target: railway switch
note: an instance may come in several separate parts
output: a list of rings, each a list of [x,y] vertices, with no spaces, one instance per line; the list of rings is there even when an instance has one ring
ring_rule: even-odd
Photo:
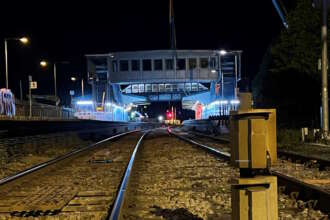
[[[268,171],[277,158],[276,125],[276,109],[251,109],[251,96],[244,94],[240,96],[242,105],[239,110],[231,111],[230,115],[231,153],[231,164],[240,169],[240,178],[235,179],[232,184],[232,219],[235,220],[278,220],[277,189],[277,178],[270,175]]]

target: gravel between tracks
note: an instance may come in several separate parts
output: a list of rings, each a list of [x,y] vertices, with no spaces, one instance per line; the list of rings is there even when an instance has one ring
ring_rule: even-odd
[[[162,134],[156,133],[148,135],[138,152],[134,165],[126,197],[127,199],[124,204],[124,210],[123,219],[206,219],[230,219],[231,209],[230,186],[230,180],[236,172],[224,161],[219,159],[172,136],[171,137],[164,130]]]

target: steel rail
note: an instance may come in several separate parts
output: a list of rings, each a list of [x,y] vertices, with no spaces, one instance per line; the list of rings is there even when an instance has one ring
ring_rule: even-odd
[[[214,137],[207,135],[195,132],[189,132],[192,134],[198,136],[207,138],[220,142],[224,144],[229,144],[230,142],[230,140],[226,138],[222,137]]]
[[[328,167],[330,167],[330,160],[325,159],[323,158],[312,156],[308,156],[293,152],[290,152],[278,149],[277,152],[278,155],[287,156],[285,157],[290,157],[296,160],[308,161],[313,160],[317,161],[318,164],[320,164],[321,168]],[[229,144],[230,142],[230,140],[226,138],[218,137],[214,137],[207,135],[195,132],[189,132],[192,134],[196,136],[198,136],[208,138],[219,142],[225,144]]]
[[[230,158],[230,153],[218,150],[219,149],[215,149],[206,145],[202,144],[190,139],[177,134],[171,131],[167,131],[171,134],[177,137],[178,138],[190,143],[194,145],[196,145],[213,154],[217,156],[221,156],[227,159],[228,158]]]
[[[80,153],[94,148],[98,145],[117,138],[139,131],[140,130],[136,130],[132,131],[126,132],[119,134],[118,134],[102,140],[93,144],[87,146],[83,148],[75,150],[63,155],[50,160],[39,164],[32,167],[24,170],[14,175],[7,177],[4,178],[0,180],[0,186],[5,184],[22,177],[28,174],[30,174],[41,169],[49,166],[63,160]]]
[[[300,160],[305,162],[306,161],[310,161],[312,160],[317,161],[317,162],[320,166],[320,168],[330,167],[330,160],[325,159],[323,158],[312,156],[308,156],[293,152],[286,151],[282,150],[278,150],[277,153],[278,155],[287,157],[291,158],[295,160]]]
[[[112,208],[110,217],[107,219],[111,220],[115,220],[119,219],[121,215],[121,211],[124,201],[127,184],[128,184],[132,169],[136,155],[137,152],[139,147],[141,144],[143,139],[149,131],[146,131],[140,138],[135,147],[133,152],[131,156],[124,175],[120,186],[118,191],[117,194],[115,202]]]
[[[317,202],[314,208],[320,210],[326,214],[330,215],[330,193],[321,188],[311,184],[309,184],[297,179],[272,170],[272,174],[278,178],[278,185],[285,185],[285,192],[288,194],[292,192],[299,192],[298,198],[295,199],[300,199],[307,202],[312,201],[317,201]],[[227,152],[222,152],[209,146],[199,143],[190,139],[177,134],[169,130],[167,131],[174,136],[187,142],[195,145],[210,152],[216,156],[219,156],[226,159],[230,160],[231,154]]]

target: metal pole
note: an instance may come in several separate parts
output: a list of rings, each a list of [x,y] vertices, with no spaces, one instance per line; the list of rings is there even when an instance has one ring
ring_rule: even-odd
[[[22,102],[23,97],[22,86],[22,81],[21,80],[19,81],[20,87],[20,99]]]
[[[81,79],[81,87],[82,93],[82,97],[84,97],[84,81],[85,80]]]
[[[4,42],[5,48],[5,70],[6,82],[6,86],[7,90],[9,88],[8,79],[8,58],[7,45],[7,41],[5,38]]]
[[[57,95],[57,89],[56,74],[56,64],[54,61],[54,67],[53,65],[54,71],[53,69],[54,75],[54,92],[56,105],[57,107],[57,99],[56,101]]]
[[[31,119],[32,115],[32,102],[31,87],[31,81],[29,81],[29,116]]]
[[[321,31],[322,47],[322,117],[322,127],[325,137],[327,137],[329,129],[328,128],[328,98],[327,71],[328,66],[327,47],[327,0],[323,0],[322,9],[323,13],[322,14],[322,27]]]
[[[237,60],[238,62],[237,55],[236,53],[235,56],[235,89],[234,93],[235,95],[235,99],[237,98],[237,94],[238,82],[238,65]]]
[[[221,80],[221,94],[223,100],[224,98],[224,78],[221,64],[220,66]],[[219,55],[220,57],[220,62],[221,60],[221,55]]]

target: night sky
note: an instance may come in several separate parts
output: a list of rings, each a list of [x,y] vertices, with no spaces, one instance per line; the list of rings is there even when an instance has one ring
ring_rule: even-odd
[[[58,92],[62,99],[68,96],[70,88],[80,89],[79,85],[70,82],[70,76],[86,77],[86,61],[84,54],[95,53],[107,53],[111,51],[147,50],[156,49],[169,49],[169,35],[168,0],[157,0],[149,1],[143,0],[135,1],[122,0],[118,1],[69,1],[42,1],[10,1],[2,2],[0,17],[0,75],[0,87],[5,87],[4,48],[3,38],[8,37],[17,37],[26,35],[31,38],[31,43],[25,47],[18,42],[10,41],[8,45],[9,75],[9,86],[19,97],[19,79],[23,80],[24,93],[27,93],[27,76],[31,75],[38,81],[39,87],[34,94],[54,94],[52,68],[45,69],[39,68],[39,61],[44,58],[50,61],[69,61],[70,65],[58,65]],[[222,1],[206,0],[202,1],[174,0],[174,10],[178,49],[214,49],[221,48],[231,50],[243,50],[243,75],[251,79],[257,72],[263,55],[267,47],[283,28],[280,19],[273,6],[271,0],[247,1]]]

